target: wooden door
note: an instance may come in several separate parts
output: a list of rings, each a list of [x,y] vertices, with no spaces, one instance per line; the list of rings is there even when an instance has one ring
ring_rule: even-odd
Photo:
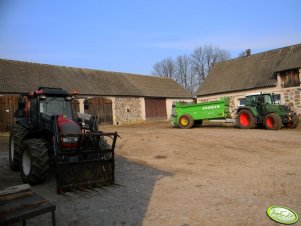
[[[85,113],[99,116],[101,125],[102,124],[113,124],[112,102],[112,101],[106,98],[104,98],[94,97],[96,98],[92,98],[88,99],[89,105],[89,109],[84,111],[86,112]]]
[[[166,105],[166,99],[162,98],[145,98],[145,105],[146,119],[165,119],[167,118]]]
[[[18,96],[0,96],[0,131],[9,131],[14,124],[15,123],[15,119],[14,114],[17,109],[18,105]]]

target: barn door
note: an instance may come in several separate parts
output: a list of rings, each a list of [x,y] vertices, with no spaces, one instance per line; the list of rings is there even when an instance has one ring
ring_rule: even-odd
[[[0,131],[9,131],[14,124],[15,122],[14,114],[17,109],[18,105],[18,96],[0,96]]]
[[[167,118],[166,105],[166,100],[163,98],[145,98],[145,105],[146,119],[165,119]]]
[[[77,112],[80,112],[79,101],[75,99],[74,98],[71,102],[73,114],[73,117],[76,118],[77,116]]]
[[[112,104],[112,101],[108,99],[104,98],[100,98],[96,97],[97,98],[92,98],[88,99],[89,105],[90,105],[88,110],[85,110],[85,113],[99,116],[101,125],[102,124],[113,124]]]

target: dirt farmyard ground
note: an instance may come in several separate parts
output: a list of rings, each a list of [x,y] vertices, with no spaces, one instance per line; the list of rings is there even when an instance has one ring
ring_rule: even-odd
[[[123,126],[103,126],[103,131],[118,131],[122,138],[118,140],[116,151],[116,181],[118,185],[92,191],[69,193],[62,196],[55,193],[55,175],[50,176],[45,183],[33,187],[34,191],[47,198],[57,206],[57,225],[202,225],[280,225],[267,218],[266,209],[272,205],[284,205],[293,209],[301,215],[301,128],[293,129],[282,129],[278,131],[269,131],[262,129],[243,130],[226,126],[206,126],[187,130],[171,128],[167,122],[148,122],[146,123]],[[0,139],[0,175],[1,187],[13,185],[22,183],[18,172],[11,172],[8,168],[8,137],[4,134]],[[50,214],[28,220],[28,225],[50,225]]]

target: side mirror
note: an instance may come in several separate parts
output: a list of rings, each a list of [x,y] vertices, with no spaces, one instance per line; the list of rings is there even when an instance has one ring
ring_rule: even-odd
[[[84,102],[84,110],[88,110],[89,108],[89,103],[87,99],[85,99]]]
[[[18,100],[18,108],[21,109],[25,109],[26,105],[26,96],[20,96]]]

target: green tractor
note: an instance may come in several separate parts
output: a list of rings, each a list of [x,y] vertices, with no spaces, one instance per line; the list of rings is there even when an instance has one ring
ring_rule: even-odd
[[[255,127],[256,125],[260,127],[264,127],[269,130],[277,130],[283,127],[292,128],[296,128],[298,124],[299,119],[295,112],[292,111],[289,106],[282,105],[278,104],[275,104],[274,98],[274,94],[264,94],[263,93],[259,94],[246,96],[246,101],[245,106],[238,107],[237,114],[237,123],[240,128],[246,129],[250,129]]]

